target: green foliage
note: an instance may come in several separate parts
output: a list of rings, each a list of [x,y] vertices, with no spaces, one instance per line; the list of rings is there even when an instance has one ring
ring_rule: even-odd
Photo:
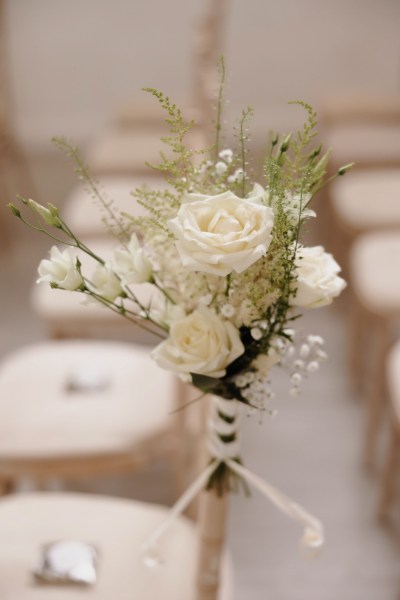
[[[176,106],[169,98],[161,92],[153,88],[143,88],[143,90],[154,96],[159,102],[167,114],[166,121],[170,128],[170,135],[160,138],[171,150],[173,154],[171,158],[165,154],[160,152],[162,161],[157,165],[148,164],[154,169],[164,172],[168,182],[180,193],[188,190],[192,181],[195,169],[193,162],[193,158],[198,152],[187,147],[186,142],[186,136],[192,129],[194,125],[194,120],[186,121],[183,117],[181,109]]]

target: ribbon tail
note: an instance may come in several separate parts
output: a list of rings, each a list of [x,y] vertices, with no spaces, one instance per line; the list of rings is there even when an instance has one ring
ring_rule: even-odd
[[[201,490],[204,489],[210,477],[220,463],[220,460],[215,460],[207,467],[200,474],[191,484],[180,497],[171,508],[166,518],[156,530],[151,535],[145,544],[143,548],[145,552],[152,552],[161,536],[165,533],[174,522],[183,512],[190,503]]]
[[[238,463],[230,459],[225,459],[226,464],[230,467],[230,469],[250,483],[272,502],[278,508],[290,517],[304,526],[304,533],[301,542],[302,546],[313,553],[317,553],[324,543],[324,533],[322,523],[307,511],[264,480]]]

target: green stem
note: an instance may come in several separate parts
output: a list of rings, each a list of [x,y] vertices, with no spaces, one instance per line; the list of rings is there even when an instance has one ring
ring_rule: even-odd
[[[220,144],[221,123],[222,113],[222,105],[223,91],[225,79],[225,65],[223,56],[221,56],[219,60],[220,81],[218,97],[217,104],[217,111],[215,129],[215,160],[217,161],[218,159]]]
[[[100,295],[94,292],[88,288],[86,288],[83,293],[90,296],[94,298],[102,304],[117,314],[122,316],[140,328],[164,340],[165,336],[151,329],[150,327],[146,327],[138,318],[132,318],[128,315],[135,315],[135,313],[117,305],[113,302],[107,300]],[[84,281],[88,281],[86,277]]]
[[[169,302],[175,305],[176,305],[176,302],[175,301],[165,289],[161,287],[157,281],[153,278],[151,282],[150,280],[150,283],[153,283],[163,294]]]

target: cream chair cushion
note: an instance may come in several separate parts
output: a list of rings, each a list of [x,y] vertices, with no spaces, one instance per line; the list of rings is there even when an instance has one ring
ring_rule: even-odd
[[[90,171],[97,175],[127,175],[132,176],[143,175],[147,177],[152,177],[156,176],[163,177],[164,173],[149,167],[146,163],[157,165],[161,162],[161,151],[170,158],[177,157],[168,146],[161,141],[157,131],[144,131],[140,129],[133,129],[122,130],[117,129],[106,132],[93,142],[86,154],[86,158]],[[187,135],[187,146],[193,149],[204,149],[207,145],[203,133],[200,128],[195,128]],[[202,155],[197,160],[203,160]]]
[[[74,600],[82,598],[100,600],[195,600],[196,537],[195,527],[186,519],[180,518],[160,541],[160,549],[165,562],[158,568],[148,568],[143,561],[143,545],[169,512],[167,508],[128,500],[73,494],[36,493],[6,497],[0,500],[0,599],[5,600]],[[74,539],[94,544],[99,550],[98,582],[92,587],[44,585],[35,582],[30,571],[43,544],[64,539]]]
[[[155,99],[142,95],[140,99],[132,97],[123,103],[116,112],[115,119],[116,125],[122,128],[143,129],[157,131],[160,137],[168,134],[168,126],[165,121],[166,114],[159,104]],[[191,107],[185,106],[184,100],[176,104],[182,108],[185,119],[190,120],[192,119],[199,123],[200,117],[199,111]]]
[[[353,172],[335,180],[331,186],[330,195],[335,211],[343,223],[357,232],[374,228],[400,226],[400,168],[398,169],[384,169]]]
[[[86,153],[86,161],[89,167],[90,171],[97,175],[111,174],[130,175],[130,176],[139,174],[147,176],[161,175],[161,173],[152,169],[146,165],[146,162],[158,164],[160,161],[160,150],[163,150],[163,145],[157,131],[151,132],[140,130],[136,130],[133,132],[129,130],[112,130],[105,133],[100,137],[92,142]]]
[[[63,206],[62,215],[69,228],[80,238],[84,238],[111,235],[104,222],[104,217],[109,220],[107,211],[103,208],[98,200],[85,187],[77,186],[66,199]],[[140,187],[150,190],[161,190],[169,187],[162,178],[153,176],[146,178],[123,176],[103,176],[98,183],[99,190],[105,195],[106,201],[112,201],[111,208],[119,215],[122,211],[134,216],[148,216],[148,212],[140,205],[132,195],[132,191]]]
[[[163,441],[160,437],[168,432],[172,437],[175,420],[171,412],[175,406],[176,381],[170,373],[159,368],[150,357],[147,350],[126,343],[73,340],[39,343],[16,351],[3,361],[0,370],[0,471],[24,463],[29,464],[39,460],[84,459],[128,458],[142,448],[143,453],[156,451],[162,455]],[[75,377],[94,380],[104,387],[98,390],[92,389],[69,391],[68,386]]]
[[[352,284],[359,299],[366,308],[377,314],[387,316],[395,316],[400,314],[400,281],[399,270],[400,248],[400,229],[396,231],[381,231],[369,233],[359,236],[352,246],[350,252],[350,271]]]

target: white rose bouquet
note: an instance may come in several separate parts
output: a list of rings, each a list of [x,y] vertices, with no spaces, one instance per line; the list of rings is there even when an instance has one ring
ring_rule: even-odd
[[[211,394],[223,401],[218,406],[216,419],[222,421],[212,433],[211,455],[221,461],[210,475],[210,485],[229,484],[233,461],[240,463],[236,442],[238,431],[232,426],[237,414],[229,410],[233,404],[269,412],[268,402],[273,395],[269,381],[270,369],[278,363],[288,370],[293,394],[298,393],[302,379],[317,369],[324,354],[321,337],[312,335],[297,341],[291,323],[299,317],[299,308],[311,308],[329,304],[346,287],[336,262],[321,246],[307,248],[301,238],[304,222],[316,215],[309,205],[324,183],[329,153],[321,154],[321,147],[310,147],[315,136],[316,116],[309,104],[298,102],[308,114],[303,129],[295,135],[272,135],[259,181],[253,181],[248,163],[247,132],[251,109],[244,110],[238,123],[237,149],[221,148],[222,85],[216,110],[215,141],[211,148],[200,152],[187,148],[186,137],[194,123],[185,121],[180,110],[163,93],[147,88],[166,111],[171,134],[163,140],[172,151],[172,158],[162,157],[161,164],[152,167],[163,172],[169,187],[162,191],[134,190],[133,196],[148,212],[148,217],[135,217],[113,211],[90,176],[76,149],[59,138],[58,143],[74,160],[80,177],[85,179],[109,214],[107,225],[120,243],[111,261],[107,262],[78,239],[53,205],[43,206],[31,200],[19,199],[36,218],[30,222],[16,205],[9,205],[14,214],[27,224],[69,246],[68,250],[51,249],[50,259],[42,260],[39,269],[40,279],[54,287],[75,291],[100,302],[134,324],[149,330],[162,339],[151,354],[160,366],[191,382],[204,394]],[[93,277],[85,273],[78,258],[72,257],[74,248],[90,255],[99,265]],[[144,306],[136,293],[137,285],[153,286],[154,300]],[[342,176],[352,165],[345,165],[336,175]]]

